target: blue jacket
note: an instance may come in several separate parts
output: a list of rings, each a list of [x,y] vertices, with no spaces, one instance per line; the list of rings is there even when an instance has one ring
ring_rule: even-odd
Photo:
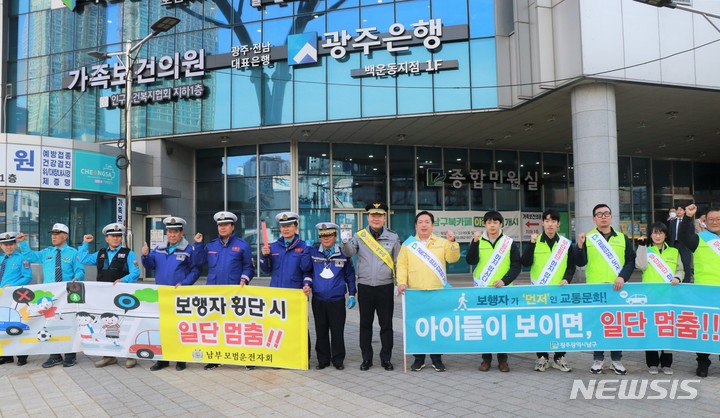
[[[198,267],[206,263],[208,264],[208,268],[207,285],[235,285],[240,284],[241,278],[245,278],[248,284],[255,275],[251,249],[248,243],[242,239],[232,235],[224,245],[219,237],[212,241],[206,246],[202,243],[195,243],[193,247],[197,258],[195,262]]]
[[[338,245],[333,246],[333,252],[328,258],[319,246],[311,247],[306,248],[302,258],[301,267],[305,275],[305,282],[311,285],[313,293],[313,297],[323,301],[336,301],[344,298],[347,292],[352,296],[356,295],[355,272],[351,259],[345,256]],[[327,268],[332,273],[332,277],[327,279],[321,276],[322,272]]]
[[[270,250],[271,254],[267,257],[262,254],[260,256],[260,267],[263,272],[267,273],[271,273],[270,287],[300,289],[303,287],[303,272],[300,267],[303,254],[307,246],[305,242],[296,235],[293,240],[287,248],[283,237],[270,245]]]
[[[126,263],[128,270],[128,274],[122,277],[121,279],[123,283],[136,283],[139,277],[140,271],[137,262],[137,258],[134,252],[131,249],[128,254]],[[98,252],[90,254],[88,252],[88,243],[84,241],[79,248],[78,246],[78,255],[79,259],[82,264],[96,266],[97,262]],[[106,248],[107,259],[105,262],[104,270],[107,270],[109,264],[122,247],[121,245],[114,250],[110,250],[110,247]]]
[[[0,287],[8,286],[22,286],[28,284],[32,281],[32,271],[29,262],[24,260],[23,256],[19,251],[15,251],[8,255],[4,254],[0,255],[0,265],[7,259],[5,266],[5,271],[3,275],[0,279]]]
[[[193,264],[193,247],[189,245],[187,240],[184,238],[175,245],[171,245],[166,241],[161,245],[152,250],[147,256],[142,256],[142,263],[145,268],[155,270],[155,279],[157,285],[176,285],[179,283],[182,285],[193,285],[197,280],[200,273],[200,267]]]
[[[56,247],[50,247],[40,251],[32,251],[26,241],[20,242],[20,248],[24,258],[31,263],[41,263],[43,268],[43,283],[55,283],[55,269]],[[71,247],[67,243],[60,247],[61,253],[62,282],[68,282],[74,279],[83,280],[85,276],[85,270],[79,259],[77,250]]]

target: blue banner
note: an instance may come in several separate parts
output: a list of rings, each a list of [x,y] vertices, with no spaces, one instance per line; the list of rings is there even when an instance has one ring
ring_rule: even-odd
[[[673,286],[663,283],[638,284],[629,283],[620,291],[614,291],[611,284],[583,284],[563,286],[517,286],[497,288],[456,288],[427,291],[407,290],[403,304],[404,316],[405,350],[406,354],[439,353],[457,354],[465,353],[520,352],[611,350],[671,350],[720,354],[720,286],[684,284]]]

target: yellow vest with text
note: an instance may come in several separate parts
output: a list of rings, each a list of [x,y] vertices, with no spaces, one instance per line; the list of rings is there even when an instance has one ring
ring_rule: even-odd
[[[647,248],[653,248],[660,254],[662,259],[666,262],[675,276],[679,251],[675,248],[665,245],[665,248],[661,254],[659,250],[655,245]],[[664,278],[648,261],[648,266],[643,273],[642,278],[642,283],[666,283]]]
[[[720,258],[706,242],[702,238],[698,237],[699,241],[696,249],[693,254],[694,258],[694,284],[713,285],[720,285]]]
[[[535,247],[532,267],[531,265],[530,274],[532,278],[538,278],[542,272],[550,257],[553,249],[544,241],[540,242],[539,237]],[[558,285],[562,280],[567,268],[568,255],[573,249],[569,248],[561,261],[559,266],[547,284],[552,285]],[[555,245],[559,245],[558,241]]]
[[[585,273],[586,275],[586,283],[590,284],[599,283],[614,283],[618,276],[602,255],[597,247],[590,240],[586,238],[585,243],[587,247],[587,258],[588,260]],[[625,265],[625,259],[626,239],[623,233],[615,231],[616,235],[611,237],[608,241],[608,243],[616,254],[621,265]],[[586,236],[596,232],[600,233],[596,228],[586,234]]]
[[[475,279],[479,278],[486,265],[490,260],[493,253],[494,253],[494,249],[490,242],[481,238],[478,243],[479,247],[479,262],[474,270],[473,275]],[[510,253],[512,250],[512,245],[507,254],[499,265],[495,272],[488,282],[487,286],[490,287],[503,278],[510,268]]]

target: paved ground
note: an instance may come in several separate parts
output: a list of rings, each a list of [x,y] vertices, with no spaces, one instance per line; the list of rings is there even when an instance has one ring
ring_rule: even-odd
[[[377,365],[367,372],[359,371],[361,359],[358,345],[358,311],[349,311],[346,328],[346,370],[296,371],[260,368],[250,371],[241,367],[227,366],[208,372],[199,365],[191,364],[184,372],[176,372],[173,367],[157,372],[149,372],[151,362],[142,360],[137,368],[129,369],[115,365],[100,369],[93,368],[94,358],[78,354],[78,365],[72,368],[57,367],[46,370],[39,365],[46,358],[31,357],[28,365],[19,368],[13,364],[0,366],[0,416],[5,417],[148,417],[171,416],[175,417],[256,416],[454,416],[535,417],[540,414],[557,416],[566,415],[630,417],[689,416],[717,416],[717,394],[720,390],[720,367],[716,359],[709,377],[691,385],[699,392],[695,400],[646,399],[636,400],[569,400],[573,380],[618,379],[609,369],[604,375],[594,376],[588,372],[592,357],[591,353],[570,353],[567,358],[574,369],[572,373],[562,373],[553,369],[540,373],[532,371],[535,354],[510,354],[511,373],[499,373],[494,362],[490,373],[478,372],[479,355],[443,356],[448,372],[439,373],[427,368],[418,373],[402,372],[402,335],[396,331],[394,355],[395,371],[387,372]],[[669,380],[696,379],[694,353],[675,353],[674,376],[649,376],[644,365],[644,352],[625,352],[624,363],[630,373],[621,379],[650,379],[670,391],[673,383]],[[395,328],[401,329],[400,299],[396,301]],[[380,350],[376,335],[376,352]]]

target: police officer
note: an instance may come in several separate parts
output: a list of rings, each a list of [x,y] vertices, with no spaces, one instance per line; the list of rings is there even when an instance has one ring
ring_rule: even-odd
[[[271,274],[270,287],[281,288],[302,289],[303,285],[303,274],[300,268],[300,262],[307,244],[298,236],[298,223],[299,215],[294,212],[282,212],[275,217],[279,225],[281,236],[278,240],[267,246],[262,247],[260,259],[260,267],[263,272]]]
[[[388,206],[381,202],[373,202],[365,207],[368,220],[368,227],[352,234],[347,231],[342,232],[343,252],[348,258],[358,254],[357,278],[360,320],[359,340],[363,360],[359,370],[366,371],[373,365],[372,335],[374,318],[376,311],[380,328],[381,351],[380,358],[382,367],[389,371],[394,369],[391,359],[393,344],[393,333],[392,322],[394,307],[394,288],[395,264],[401,247],[398,234],[384,226],[387,218]]]
[[[83,280],[85,276],[85,270],[78,257],[78,251],[67,244],[69,233],[69,228],[66,224],[55,223],[50,231],[52,246],[41,251],[32,251],[27,243],[23,233],[19,233],[16,238],[24,258],[31,263],[41,263],[43,267],[43,283],[69,282]],[[66,353],[64,361],[61,354],[51,354],[47,360],[42,364],[42,368],[49,368],[61,364],[65,367],[73,367],[76,363],[76,353]]]
[[[344,329],[346,318],[346,307],[351,310],[355,305],[355,273],[351,259],[344,254],[337,243],[337,235],[339,228],[336,223],[322,222],[316,225],[320,241],[320,245],[306,249],[302,261],[301,268],[305,273],[304,290],[307,295],[312,291],[312,307],[316,332],[316,352],[318,361],[317,370],[321,370],[327,367],[332,363],[337,370],[344,370],[345,347],[344,342]],[[346,306],[345,297],[348,292],[349,296]]]
[[[32,272],[29,262],[24,260],[22,254],[17,250],[16,235],[13,231],[0,234],[0,247],[3,251],[0,255],[0,287],[4,288],[10,286],[23,286],[32,282]],[[27,355],[18,356],[17,366],[21,366],[27,364]],[[0,357],[0,364],[11,363],[14,361],[13,356]]]
[[[250,245],[242,239],[234,236],[235,223],[238,217],[231,212],[221,211],[214,214],[219,236],[206,246],[203,243],[203,234],[197,233],[195,237],[194,251],[197,265],[201,266],[208,263],[207,285],[237,285],[244,286],[250,282],[255,273]],[[211,363],[205,366],[205,370],[211,370],[220,366],[219,364]]]
[[[635,266],[636,255],[631,240],[622,233],[612,228],[612,214],[608,205],[602,203],[593,207],[593,220],[597,227],[586,234],[577,235],[576,264],[579,267],[587,266],[585,271],[586,283],[613,283],[613,289],[618,292],[630,278]],[[624,376],[627,372],[622,363],[622,351],[611,351],[612,368],[616,374]],[[594,362],[590,369],[590,373],[597,374],[602,373],[604,358],[604,351],[594,351]]]
[[[163,219],[166,230],[167,238],[161,245],[156,246],[151,252],[146,242],[142,247],[141,254],[142,264],[146,269],[155,270],[155,281],[157,285],[171,286],[192,285],[197,281],[201,270],[193,262],[193,248],[184,237],[184,228],[187,222],[182,218],[170,216]],[[157,371],[169,366],[169,361],[159,360],[150,367],[150,371]],[[186,368],[186,362],[177,362],[175,369],[180,372]]]
[[[138,280],[140,273],[135,253],[127,247],[121,246],[126,227],[118,223],[112,223],[105,226],[102,231],[108,247],[91,254],[89,253],[88,244],[95,239],[90,233],[83,236],[83,243],[78,249],[78,256],[82,264],[97,266],[97,281],[109,283],[134,283]],[[106,356],[94,363],[96,367],[104,367],[108,365],[117,363],[117,358]],[[128,368],[136,367],[137,361],[132,358],[127,358],[124,365]]]

